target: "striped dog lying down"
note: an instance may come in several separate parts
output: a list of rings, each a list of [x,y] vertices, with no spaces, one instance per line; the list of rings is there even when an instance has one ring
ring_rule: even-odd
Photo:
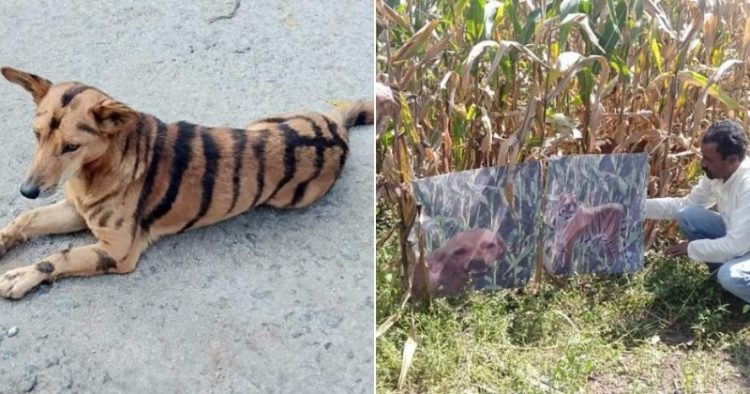
[[[51,255],[36,264],[13,269],[0,276],[0,296],[17,299],[42,282],[68,276],[87,276],[108,273],[127,273],[134,270],[141,254],[149,244],[161,236],[215,223],[261,205],[283,208],[304,207],[318,200],[330,190],[341,172],[348,150],[347,127],[373,123],[373,103],[359,102],[336,109],[328,115],[315,113],[286,115],[259,120],[242,129],[220,127],[212,128],[181,122],[166,124],[151,115],[135,111],[96,88],[73,82],[55,84],[36,75],[5,67],[0,70],[5,78],[30,92],[37,108],[32,127],[38,141],[35,155],[20,193],[29,198],[51,195],[60,184],[64,186],[65,197],[62,201],[23,213],[0,230],[0,253],[33,236],[74,232],[88,227],[99,241],[95,244],[69,249]]]

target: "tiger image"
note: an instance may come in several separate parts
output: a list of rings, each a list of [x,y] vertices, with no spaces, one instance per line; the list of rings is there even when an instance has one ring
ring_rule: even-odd
[[[0,296],[17,300],[41,283],[72,276],[90,276],[110,273],[125,274],[134,270],[142,252],[160,237],[216,223],[258,206],[267,206],[284,209],[305,207],[317,201],[331,189],[340,174],[348,153],[348,127],[373,123],[373,101],[359,101],[334,108],[329,114],[299,113],[268,117],[239,128],[202,126],[182,121],[168,124],[154,116],[131,108],[95,87],[76,82],[53,83],[36,75],[4,66],[0,71],[7,80],[22,87],[31,94],[37,109],[32,124],[37,141],[34,156],[20,191],[23,196],[32,199],[53,194],[60,185],[64,189],[64,198],[56,203],[24,212],[0,230],[0,256],[10,248],[35,236],[66,233],[89,229],[98,241],[94,244],[71,248],[50,255],[34,264],[10,270],[0,277]]]
[[[591,248],[602,247],[607,259],[617,259],[620,253],[622,226],[624,222],[624,205],[617,203],[608,203],[588,208],[580,205],[573,194],[563,194],[560,199],[559,205],[555,219],[555,237],[554,241],[555,251],[553,264],[555,273],[568,273],[571,268],[573,250],[577,242]]]

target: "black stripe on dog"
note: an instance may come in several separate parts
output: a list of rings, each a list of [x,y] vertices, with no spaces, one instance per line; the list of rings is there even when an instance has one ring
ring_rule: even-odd
[[[119,190],[116,189],[106,194],[100,198],[94,201],[84,205],[82,205],[82,208],[86,210],[107,200],[118,194]],[[98,210],[97,213],[98,215]]]
[[[195,129],[196,125],[185,122],[179,122],[177,125],[177,136],[174,144],[173,157],[169,183],[166,193],[161,200],[148,216],[141,221],[141,226],[144,230],[148,230],[155,221],[162,217],[170,211],[176,199],[183,177],[184,173],[192,159],[192,154],[191,143],[195,135]]]
[[[63,108],[70,104],[70,103],[75,97],[75,96],[84,91],[93,88],[85,85],[77,85],[68,89],[62,96],[61,103]]]
[[[212,200],[215,181],[216,171],[218,167],[218,162],[220,158],[220,153],[217,145],[210,133],[205,131],[201,133],[205,163],[205,170],[202,181],[201,205],[198,214],[179,231],[181,232],[190,228],[208,212]]]
[[[52,116],[49,124],[50,133],[54,132],[60,125],[61,118],[55,117],[57,116]]]
[[[256,193],[250,206],[251,207],[255,207],[258,203],[263,192],[265,179],[265,148],[268,138],[268,130],[262,130],[257,133],[257,139],[252,147],[254,155],[258,161],[256,177]]]
[[[339,167],[336,175],[338,176],[340,172],[343,168],[347,157],[348,151],[348,145],[346,141],[342,138],[338,132],[338,125],[329,118],[327,116],[323,115],[325,121],[336,145],[340,147],[343,151],[340,157],[339,162]]]
[[[98,130],[95,128],[85,123],[80,122],[76,124],[77,128],[85,132],[87,132],[91,134],[98,134]]]
[[[101,213],[104,209],[104,205],[102,205],[100,204],[87,214],[89,220],[92,220]]]
[[[139,163],[139,152],[138,152],[141,134],[143,129],[145,125],[145,120],[140,116],[134,130],[127,135],[126,144],[123,150],[122,155],[123,158],[128,154],[132,140],[135,139],[136,147],[136,157],[134,173],[136,171]]]
[[[285,145],[286,147],[284,157],[284,177],[280,180],[275,189],[268,199],[268,200],[272,200],[281,189],[293,178],[296,171],[296,162],[295,151],[298,146],[302,145],[300,140],[301,138],[298,131],[286,124],[280,124],[278,127],[285,139]]]
[[[305,115],[297,114],[293,114],[286,117],[277,116],[259,119],[259,120],[253,122],[253,124],[266,123],[271,123],[276,124],[285,123],[295,119],[306,118],[308,117]]]
[[[145,227],[143,220],[146,201],[152,192],[158,168],[165,142],[166,134],[166,125],[158,119],[155,119],[157,126],[153,152],[150,160],[147,165],[149,165],[143,187],[140,194],[136,210],[134,214],[133,233],[133,237],[135,236],[136,226],[140,225],[144,230],[148,230],[150,223]],[[147,134],[146,139],[148,144],[149,138]]]
[[[242,168],[242,160],[247,141],[246,130],[236,129],[231,131],[233,140],[233,155],[234,159],[233,176],[233,190],[232,201],[227,213],[231,212],[235,207],[239,196],[240,186],[240,179]]]
[[[329,130],[336,145],[341,147],[346,153],[348,150],[348,144],[346,140],[342,138],[338,131],[338,123],[334,122],[327,116],[323,115],[323,119],[324,119]]]
[[[131,140],[133,139],[134,135],[134,133],[130,133],[127,137],[126,139],[125,146],[123,149],[121,158],[124,158],[127,154],[130,148]]]
[[[94,249],[94,251],[98,257],[97,261],[96,270],[99,271],[106,272],[117,267],[116,261],[106,252],[98,249]]]
[[[307,179],[299,183],[295,189],[292,200],[288,206],[292,207],[296,205],[301,201],[305,194],[308,184],[319,176],[322,170],[324,163],[324,157],[325,145],[318,142],[315,146],[316,155],[313,174]],[[309,123],[314,131],[316,140],[325,141],[321,129],[314,120],[308,117],[299,117]]]
[[[106,211],[99,220],[98,225],[101,227],[106,227],[107,225],[107,223],[113,212],[111,211]]]
[[[289,120],[291,118],[277,117],[267,117],[269,118],[264,118],[259,120],[253,123],[283,123]]]
[[[152,128],[148,128],[146,131],[144,138],[145,144],[145,146],[143,158],[144,162],[148,162],[149,158],[149,153],[151,152]]]
[[[53,264],[47,261],[43,261],[39,263],[36,266],[37,271],[38,271],[45,274],[50,274],[54,272],[55,268]]]
[[[138,126],[133,134],[134,134],[135,142],[135,150],[134,167],[133,172],[131,176],[131,182],[135,178],[141,163],[140,151],[141,147],[141,142],[144,138],[143,133],[143,127],[145,127],[145,120],[141,119]],[[129,138],[133,136],[132,134]],[[148,136],[145,137],[148,138]]]
[[[368,121],[368,112],[366,111],[361,111],[358,115],[353,125],[356,126],[364,125],[369,122]]]
[[[336,176],[338,175],[343,167],[345,162],[348,149],[347,143],[338,132],[338,125],[327,117],[322,116],[332,136],[332,139],[321,138],[322,130],[319,135],[316,129],[316,137],[309,137],[300,135],[298,131],[286,124],[282,124],[278,125],[278,129],[284,137],[286,149],[284,158],[285,174],[271,195],[267,200],[273,199],[276,195],[293,177],[296,170],[296,164],[295,151],[297,147],[316,147],[316,153],[326,150],[324,148],[339,147],[342,149],[342,154],[339,159],[340,163]],[[312,123],[314,129],[318,126],[310,119],[304,116],[295,116],[296,119],[304,119]],[[301,188],[294,192],[298,194],[297,199],[301,199],[304,192]],[[316,160],[322,168],[323,163]]]
[[[136,146],[136,151],[137,165],[131,179],[131,181],[135,179],[141,161],[140,156],[140,152],[141,140],[144,140],[145,147],[142,161],[144,162],[144,166],[148,163],[149,157],[149,153],[151,141],[151,132],[153,128],[149,126],[148,128],[146,124],[145,114],[141,114],[141,118],[144,122],[144,128],[138,129],[139,135],[138,143]]]

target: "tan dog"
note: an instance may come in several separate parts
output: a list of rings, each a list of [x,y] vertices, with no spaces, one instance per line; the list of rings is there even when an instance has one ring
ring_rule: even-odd
[[[504,257],[507,247],[503,239],[497,233],[484,229],[471,229],[456,234],[426,258],[427,268],[427,278],[424,277],[423,271],[419,266],[415,269],[413,285],[414,294],[419,295],[424,293],[426,284],[428,293],[435,296],[452,296],[458,294],[469,286],[480,287],[484,285],[484,278],[496,264],[496,262]]]
[[[143,250],[159,237],[215,223],[261,205],[283,208],[296,208],[310,205],[329,191],[341,172],[348,150],[347,127],[373,123],[373,104],[367,101],[344,106],[327,115],[315,113],[282,115],[259,120],[242,129],[223,127],[211,128],[183,122],[166,124],[154,116],[134,110],[94,87],[74,82],[55,84],[39,76],[6,67],[0,70],[6,79],[30,92],[37,108],[32,127],[39,143],[20,192],[29,199],[52,194],[59,185],[64,185],[65,198],[57,203],[23,213],[0,231],[0,254],[29,237],[90,229],[98,240],[96,244],[74,248],[50,255],[36,264],[11,270],[0,277],[0,296],[19,299],[41,282],[69,276],[87,276],[108,273],[127,273],[133,271]]]

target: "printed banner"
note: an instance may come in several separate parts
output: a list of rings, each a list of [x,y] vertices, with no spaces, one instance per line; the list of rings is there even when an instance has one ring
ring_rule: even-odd
[[[546,173],[546,200],[543,224],[544,262],[546,269],[553,274],[565,275],[589,273],[603,273],[618,274],[640,270],[643,265],[643,228],[647,182],[647,154],[609,154],[605,155],[591,155],[569,156],[549,160]]]
[[[506,167],[486,168],[448,174],[416,180],[413,184],[417,202],[422,208],[419,220],[424,235],[426,270],[416,268],[414,278],[414,290],[417,294],[426,287],[434,296],[446,296],[455,295],[468,288],[481,289],[520,287],[526,284],[534,271],[537,253],[540,204],[541,200],[540,163],[534,162],[516,166],[510,173]],[[412,231],[411,238],[415,253],[418,254],[416,233]]]

